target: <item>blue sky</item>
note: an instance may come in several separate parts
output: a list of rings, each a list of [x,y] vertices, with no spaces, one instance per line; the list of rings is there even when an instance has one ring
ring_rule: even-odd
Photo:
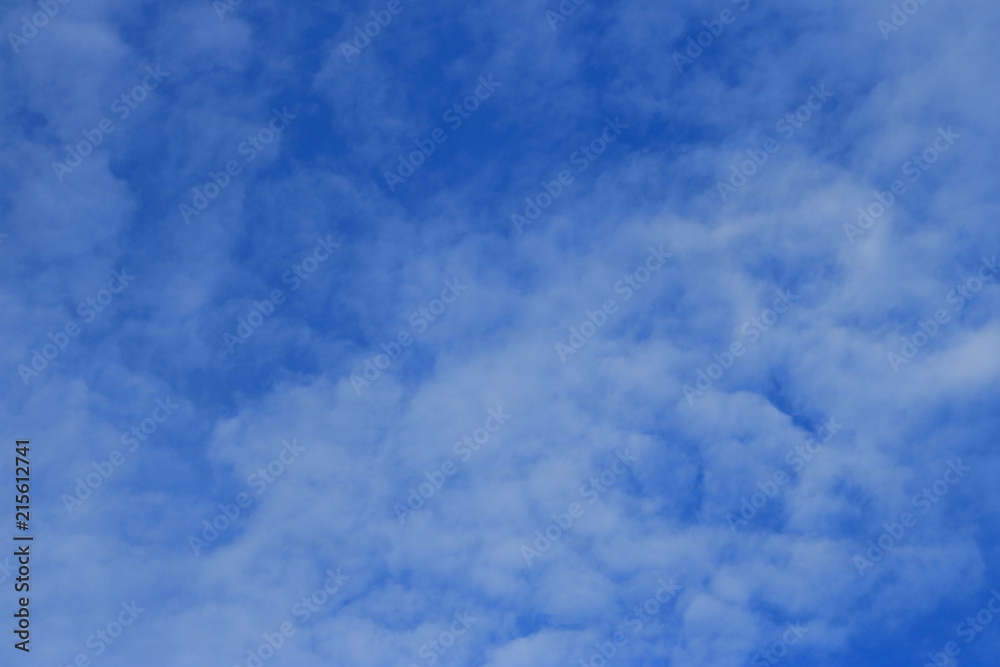
[[[995,440],[1000,420],[1000,240],[996,178],[1000,109],[992,47],[1000,12],[993,2],[734,1],[429,3],[123,2],[116,0],[15,2],[0,15],[0,258],[3,347],[0,419],[12,469],[14,439],[32,439],[33,630],[30,656],[5,645],[3,665],[543,666],[993,665],[999,650],[1000,551]],[[0,561],[4,609],[14,610],[12,557]]]

